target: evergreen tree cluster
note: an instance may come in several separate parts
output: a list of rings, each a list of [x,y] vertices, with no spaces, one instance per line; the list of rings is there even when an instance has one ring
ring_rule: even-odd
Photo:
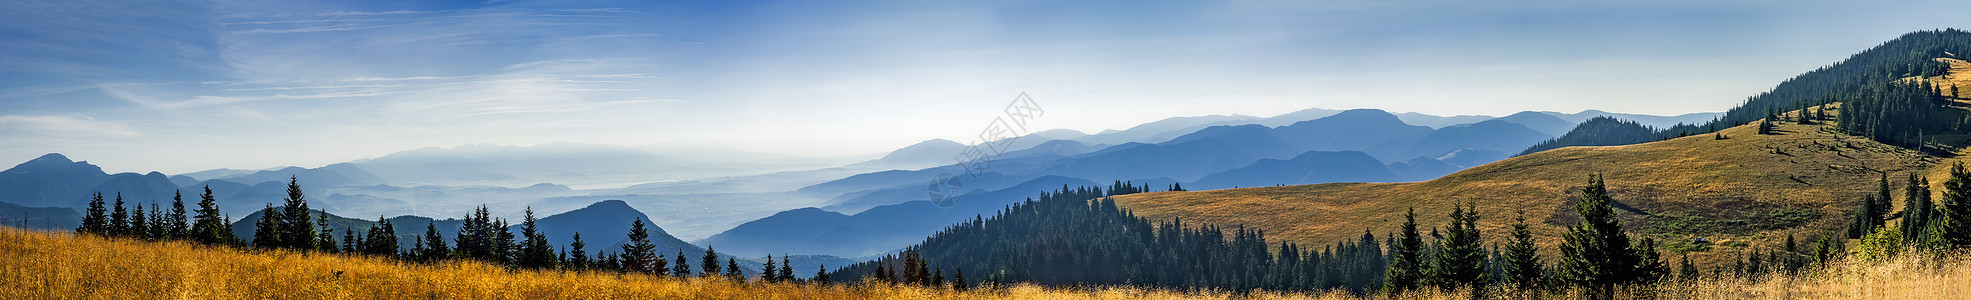
[[[1869,138],[1883,143],[1922,150],[1922,142],[1926,135],[1935,135],[1941,133],[1962,132],[1966,130],[1965,111],[1946,107],[1951,103],[1937,87],[1926,81],[1917,83],[1891,82],[1845,90],[1830,91],[1821,102],[1842,102],[1843,113],[1839,114],[1839,129],[1845,133]]]
[[[1360,239],[1314,248],[1287,242],[1268,244],[1261,230],[1186,225],[1180,218],[1155,224],[1117,206],[1100,187],[1065,187],[1007,207],[994,216],[954,225],[899,253],[825,273],[832,278],[867,278],[881,283],[941,286],[988,285],[1021,282],[1049,285],[1089,285],[1122,284],[1173,289],[1272,290],[1293,291],[1338,290],[1368,293],[1400,294],[1424,288],[1484,290],[1497,283],[1528,289],[1557,285],[1604,291],[1618,285],[1645,284],[1665,277],[1670,271],[1655,249],[1654,241],[1646,238],[1634,243],[1614,218],[1608,193],[1599,176],[1592,176],[1576,209],[1583,216],[1581,225],[1572,227],[1561,250],[1563,259],[1551,267],[1541,261],[1534,238],[1523,216],[1514,220],[1511,241],[1498,246],[1498,252],[1486,252],[1475,204],[1459,205],[1452,210],[1444,231],[1426,235],[1417,227],[1414,211],[1407,214],[1404,226],[1385,243],[1368,231]],[[977,279],[943,279],[942,274],[971,270]]]
[[[148,215],[141,204],[134,205],[127,209],[120,193],[115,196],[114,213],[110,211],[101,192],[93,193],[81,225],[76,228],[76,233],[109,237],[130,238],[152,241],[171,240],[182,240],[214,245],[234,245],[239,243],[226,224],[228,220],[220,214],[210,188],[206,187],[194,215],[188,216],[181,192],[174,192],[173,201],[168,212],[152,202]]]
[[[1589,119],[1580,124],[1562,136],[1538,143],[1521,152],[1522,155],[1569,146],[1604,146],[1633,144],[1647,142],[1661,139],[1658,130],[1633,121],[1623,120],[1605,116],[1598,116]]]
[[[168,212],[155,203],[151,203],[148,214],[141,203],[133,205],[127,211],[120,193],[114,196],[116,211],[129,213],[108,213],[103,195],[99,193],[93,193],[83,224],[76,228],[76,233],[91,234],[113,237],[133,238],[151,241],[170,240],[197,240],[200,236],[199,231],[194,230],[195,219],[188,218],[181,193],[174,193],[173,201]]]

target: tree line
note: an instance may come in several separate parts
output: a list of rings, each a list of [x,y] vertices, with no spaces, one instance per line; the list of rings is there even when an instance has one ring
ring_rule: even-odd
[[[76,233],[116,238],[130,238],[150,241],[181,240],[217,246],[371,256],[434,264],[450,260],[478,261],[519,269],[553,269],[598,272],[634,273],[658,276],[727,278],[742,281],[748,279],[738,261],[728,256],[722,263],[719,255],[710,246],[699,257],[699,271],[695,276],[686,253],[680,252],[670,256],[657,252],[643,220],[633,219],[627,242],[616,252],[596,251],[593,256],[579,233],[575,233],[566,248],[556,249],[538,228],[531,208],[526,209],[517,236],[504,219],[491,217],[487,207],[482,206],[467,214],[457,235],[448,241],[431,222],[409,248],[400,247],[395,226],[383,217],[359,234],[354,228],[345,228],[339,239],[334,233],[327,214],[311,210],[297,179],[291,177],[283,203],[279,208],[269,204],[260,212],[261,217],[254,225],[252,241],[237,238],[227,224],[231,220],[219,212],[210,188],[206,187],[189,221],[181,195],[174,195],[169,213],[153,204],[148,216],[141,204],[127,208],[120,194],[116,195],[114,205],[108,205],[101,193],[95,193]],[[824,267],[808,280],[796,280],[788,258],[784,257],[777,263],[769,256],[764,263],[764,272],[754,280],[765,282],[828,282]]]

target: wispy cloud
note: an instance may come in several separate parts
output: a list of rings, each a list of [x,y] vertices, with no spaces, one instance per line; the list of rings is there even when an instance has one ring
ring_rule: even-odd
[[[232,31],[231,34],[272,34],[295,33],[331,32],[348,31],[353,31],[387,27],[385,26],[361,25],[333,25],[329,26],[320,26],[284,29],[277,29],[257,28],[248,30]]]
[[[20,115],[0,115],[0,127],[11,129],[18,128],[28,132],[60,133],[98,135],[124,137],[134,137],[142,135],[130,126],[115,122],[98,120],[85,116],[71,116],[49,115],[38,116]]]

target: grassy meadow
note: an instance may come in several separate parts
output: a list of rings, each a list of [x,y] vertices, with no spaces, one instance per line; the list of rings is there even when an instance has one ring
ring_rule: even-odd
[[[425,265],[380,258],[280,251],[254,251],[196,245],[182,242],[148,242],[6,228],[0,230],[0,299],[1366,299],[1341,293],[1314,294],[1259,292],[1247,293],[1150,290],[1126,287],[1059,288],[1024,285],[963,291],[883,284],[839,285],[738,283],[730,280],[697,278],[683,279],[612,273],[511,270],[474,261]],[[1907,255],[1890,261],[1871,263],[1838,263],[1830,268],[1790,276],[1776,275],[1758,279],[1734,278],[1709,278],[1687,283],[1668,283],[1655,287],[1655,294],[1667,298],[1763,299],[1936,298],[1952,296],[1971,284],[1971,255],[1937,257]],[[1465,299],[1464,292],[1413,294],[1378,299]],[[1509,291],[1492,291],[1493,298],[1524,298],[1526,294]],[[1546,293],[1543,298],[1574,298],[1570,295]]]

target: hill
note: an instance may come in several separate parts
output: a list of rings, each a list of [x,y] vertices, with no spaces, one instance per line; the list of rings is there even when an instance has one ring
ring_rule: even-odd
[[[1380,162],[1359,151],[1330,152],[1326,151],[1309,151],[1290,159],[1263,159],[1248,166],[1212,174],[1199,179],[1189,186],[1193,189],[1214,189],[1233,188],[1241,184],[1249,186],[1262,186],[1266,183],[1281,184],[1304,184],[1338,182],[1396,182],[1400,178]]]
[[[1874,190],[1874,183],[1883,171],[1895,174],[1928,170],[1940,162],[1912,151],[1834,132],[1825,122],[1817,125],[1782,123],[1779,135],[1758,135],[1750,124],[1721,131],[1727,140],[1704,135],[1627,146],[1562,148],[1499,161],[1428,181],[1405,183],[1343,183],[1184,192],[1157,192],[1116,197],[1119,206],[1151,219],[1174,218],[1224,226],[1245,225],[1265,230],[1273,237],[1312,245],[1329,244],[1358,237],[1364,228],[1383,236],[1397,229],[1406,208],[1416,208],[1421,225],[1440,226],[1450,219],[1444,215],[1454,203],[1474,202],[1485,219],[1478,223],[1488,239],[1499,240],[1513,214],[1523,209],[1545,247],[1551,252],[1564,225],[1571,224],[1571,204],[1588,173],[1604,173],[1623,220],[1632,232],[1664,239],[1667,257],[1682,254],[1692,238],[1747,242],[1749,246],[1724,246],[1690,252],[1691,258],[1702,263],[1726,260],[1750,248],[1772,249],[1788,234],[1808,239],[1824,234],[1837,234],[1860,198]]]

